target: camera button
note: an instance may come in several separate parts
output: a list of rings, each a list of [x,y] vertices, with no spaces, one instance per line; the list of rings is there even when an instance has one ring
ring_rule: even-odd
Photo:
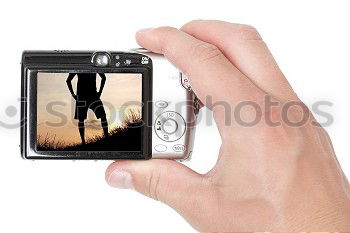
[[[177,131],[178,127],[178,123],[173,119],[168,119],[166,120],[165,120],[163,124],[163,128],[164,132],[170,135],[175,133]]]
[[[156,107],[159,108],[166,108],[168,105],[169,104],[165,101],[164,101],[160,100],[162,101],[157,101],[155,104]]]
[[[178,145],[174,145],[172,148],[174,152],[181,152],[185,151],[185,146],[180,144],[176,144]]]
[[[158,152],[165,152],[167,149],[168,148],[164,145],[160,144],[157,145],[153,148]]]
[[[124,62],[125,65],[130,65],[132,63],[131,59],[126,59]]]
[[[179,113],[171,111],[166,111],[168,112],[164,112],[158,116],[155,122],[154,129],[157,136],[162,140],[168,142],[173,142],[179,140],[184,134],[186,130],[186,123],[182,116]]]

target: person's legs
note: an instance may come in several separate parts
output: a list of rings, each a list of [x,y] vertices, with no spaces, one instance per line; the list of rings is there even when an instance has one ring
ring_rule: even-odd
[[[108,137],[108,122],[106,116],[106,115],[102,101],[99,99],[97,99],[89,105],[89,108],[93,110],[95,114],[98,119],[101,119],[101,125],[103,129],[104,135],[106,137]]]
[[[104,132],[104,136],[107,137],[108,137],[108,123],[106,117],[107,116],[102,116],[101,119],[101,124]]]
[[[79,120],[78,126],[80,135],[82,142],[83,146],[84,145],[86,144],[85,139],[85,133],[84,120]]]
[[[87,101],[83,98],[81,98],[81,96],[76,97],[78,98],[76,102],[75,114],[74,119],[79,120],[78,125],[79,132],[83,146],[84,145],[86,144],[85,139],[85,129],[84,122],[87,117],[87,113],[88,109]]]

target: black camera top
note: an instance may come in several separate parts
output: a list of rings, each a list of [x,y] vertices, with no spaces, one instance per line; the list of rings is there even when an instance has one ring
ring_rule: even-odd
[[[82,51],[54,50],[52,51],[24,51],[22,57],[22,66],[35,66],[40,65],[42,68],[47,67],[61,67],[88,68],[90,69],[95,68],[100,68],[111,69],[116,68],[139,67],[145,67],[152,68],[152,60],[147,56],[142,54],[125,52],[116,52]]]

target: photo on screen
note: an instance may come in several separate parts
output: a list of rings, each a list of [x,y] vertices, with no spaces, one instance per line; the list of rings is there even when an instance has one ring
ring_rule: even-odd
[[[141,151],[142,109],[142,74],[135,73],[56,73],[38,72],[37,77],[37,127],[36,150],[39,151]]]

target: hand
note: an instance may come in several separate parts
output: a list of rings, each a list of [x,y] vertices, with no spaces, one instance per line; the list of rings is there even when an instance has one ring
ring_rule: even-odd
[[[169,27],[141,30],[136,36],[138,43],[143,47],[157,53],[162,53],[177,67],[189,77],[193,90],[204,104],[212,111],[220,132],[222,144],[217,165],[205,175],[199,174],[178,162],[166,160],[134,161],[119,161],[110,165],[106,172],[106,180],[110,185],[120,188],[130,188],[169,205],[185,218],[196,229],[202,231],[309,231],[313,230],[332,231],[345,231],[350,229],[350,188],[337,160],[330,140],[325,130],[313,123],[314,119],[308,110],[300,107],[301,102],[278,67],[267,47],[256,30],[250,26],[214,21],[194,21],[185,25],[179,30]],[[252,122],[257,116],[262,118],[255,124],[248,127],[233,117],[227,124],[227,117],[244,101],[250,101],[255,107],[241,108],[240,115],[243,122]],[[283,105],[292,101],[300,106],[291,108],[288,113],[288,121],[299,121],[306,113],[310,116],[301,127],[292,127],[287,123],[282,113]],[[276,102],[279,106],[264,110],[266,98]],[[215,106],[219,101],[228,103],[231,109],[228,113],[225,108]],[[279,122],[279,126],[270,126],[269,120],[274,123]],[[212,97],[212,102],[206,100],[208,96]]]

